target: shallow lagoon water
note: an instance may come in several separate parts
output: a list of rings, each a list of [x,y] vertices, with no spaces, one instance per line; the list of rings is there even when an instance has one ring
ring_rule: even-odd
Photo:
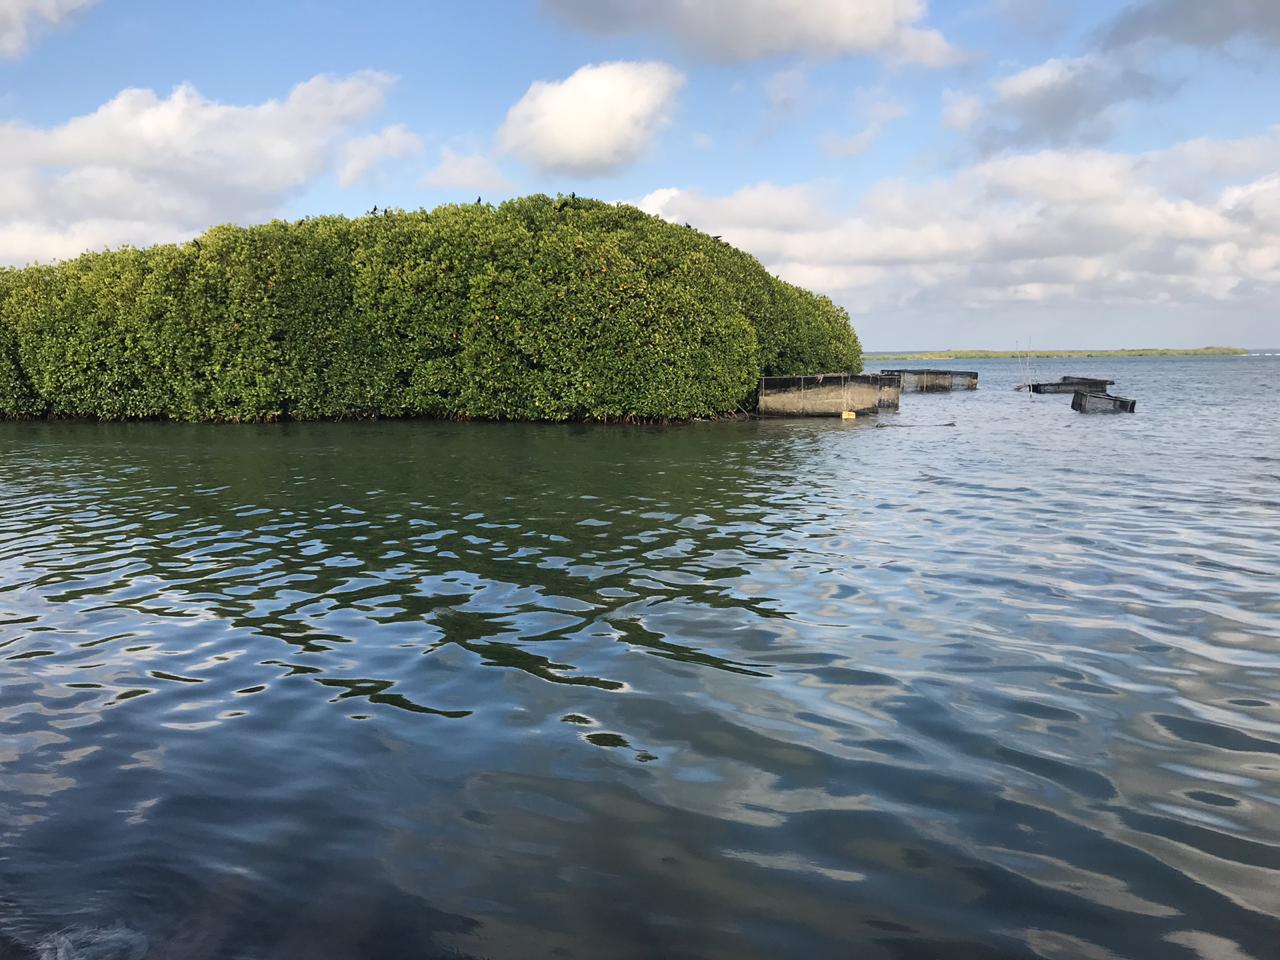
[[[868,420],[711,423],[655,428],[426,423],[285,424],[259,427],[0,423],[0,957],[104,943],[115,955],[154,958],[706,957],[1274,958],[1280,929],[1280,359],[1160,359],[1036,362],[1039,376],[1109,374],[1139,404],[1136,416],[1078,416],[1067,398],[1014,393],[1019,363],[981,360],[979,392],[905,398],[902,412]]]

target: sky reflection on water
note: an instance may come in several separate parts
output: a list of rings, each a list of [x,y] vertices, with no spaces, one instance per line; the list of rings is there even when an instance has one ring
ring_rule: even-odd
[[[1016,395],[1017,364],[984,361],[979,393],[907,398],[902,413],[873,422],[701,423],[668,429],[409,423],[219,427],[0,423],[0,927],[21,949],[61,929],[128,929],[146,937],[147,957],[838,957],[1266,957],[1280,939],[1280,529],[1280,433],[1274,426],[1280,362],[1252,359],[1110,361],[1107,369],[1140,404],[1136,417],[1079,417],[1064,398]],[[1045,374],[1100,371],[1078,361]],[[1233,396],[1231,407],[1205,406],[1203,396]]]

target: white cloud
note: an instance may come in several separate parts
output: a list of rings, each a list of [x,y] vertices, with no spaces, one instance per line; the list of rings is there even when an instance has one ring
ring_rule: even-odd
[[[944,123],[952,128],[970,131],[979,147],[987,151],[1037,145],[1066,146],[1103,143],[1116,127],[1118,109],[1129,103],[1151,100],[1171,94],[1178,85],[1149,72],[1134,55],[1112,53],[1050,59],[994,81],[985,104],[981,99],[949,91],[944,96]]]
[[[980,150],[987,153],[1013,148],[1036,146],[1066,147],[1103,144],[1126,122],[1133,107],[1173,95],[1187,78],[1173,75],[1180,61],[1168,56],[1170,46],[1213,48],[1229,47],[1233,51],[1280,46],[1280,0],[1224,0],[1220,4],[1200,0],[1135,0],[1106,22],[1092,37],[1093,50],[1080,56],[1052,58],[995,80],[983,97],[945,91],[943,124],[969,133]],[[1018,10],[1021,0],[1001,0],[1001,7]]]
[[[674,222],[690,222],[752,252],[787,279],[824,290],[885,322],[912,312],[982,313],[1010,304],[1036,304],[1084,314],[1091,322],[1135,307],[1202,307],[1210,311],[1233,304],[1268,308],[1280,298],[1280,176],[1274,173],[1235,183],[1202,199],[1185,195],[1169,172],[1191,147],[1131,155],[1092,150],[1055,150],[983,161],[942,179],[925,182],[888,181],[873,185],[853,208],[838,213],[814,186],[757,185],[720,198],[678,188],[655,191],[641,205]],[[1224,157],[1237,145],[1218,143]],[[1194,150],[1208,154],[1202,141]]]
[[[460,153],[446,146],[441,151],[439,164],[423,178],[423,185],[439,189],[488,192],[498,192],[510,190],[511,184],[492,157],[482,153]]]
[[[423,148],[421,139],[415,135],[402,123],[385,128],[379,132],[352,139],[343,146],[338,178],[341,187],[351,188],[367,177],[370,172],[384,160],[405,158],[420,155]]]
[[[1205,138],[1193,139],[1147,155],[1153,175],[1187,193],[1213,188],[1222,183],[1271,172],[1280,166],[1280,124],[1256,135],[1228,141]]]
[[[0,58],[18,58],[26,52],[37,35],[64,22],[93,4],[97,0],[0,0]]]
[[[1274,174],[1252,183],[1227,190],[1224,195],[1223,202],[1227,215],[1238,222],[1264,229],[1280,230],[1280,174]],[[1271,264],[1280,267],[1274,254],[1280,253],[1280,248],[1272,251]]]
[[[519,155],[543,171],[584,175],[608,174],[636,160],[667,121],[674,98],[686,79],[680,72],[661,62],[619,62],[584,66],[562,82],[534,82],[521,100],[511,108],[498,134],[499,146],[506,152]]]
[[[1280,4],[1273,0],[1225,0],[1215,3],[1204,0],[1140,0],[1125,8],[1105,29],[1105,41],[1110,46],[1121,46],[1152,40],[1202,47],[1218,47],[1239,39],[1273,46],[1280,45]]]
[[[648,33],[665,36],[710,58],[726,61],[740,61],[784,55],[842,56],[847,55],[875,55],[894,61],[936,67],[957,63],[958,53],[939,32],[919,26],[928,12],[924,0],[691,0],[544,0],[545,6],[579,28],[602,34]]]
[[[653,191],[638,202],[638,206],[647,212],[675,222],[687,222],[700,229],[714,233],[727,229],[765,229],[783,232],[798,231],[832,222],[828,212],[830,205],[820,189],[811,185],[780,186],[770,183],[763,183],[742,189],[727,197],[709,197],[697,192],[669,188]]]
[[[854,157],[865,153],[880,136],[886,126],[909,115],[910,111],[906,105],[873,92],[861,94],[857,99],[858,105],[856,110],[861,116],[864,125],[857,133],[847,136],[830,135],[823,140],[824,151],[830,156],[841,157]]]
[[[976,124],[982,112],[982,101],[979,97],[952,90],[946,90],[943,94],[943,124],[951,129],[968,130]]]
[[[1103,144],[1127,120],[1126,109],[1173,95],[1186,78],[1170,76],[1178,61],[1165,55],[1170,44],[1213,49],[1237,42],[1264,47],[1280,46],[1280,0],[1225,0],[1221,3],[1208,3],[1203,0],[1135,0],[1106,23],[1093,37],[1094,50],[1079,56],[1052,58],[995,80],[982,98],[949,90],[944,93],[943,125],[967,132],[984,153],[1030,146],[1066,147]]]
[[[384,74],[366,72],[344,77],[318,76],[295,87],[286,98],[249,106],[224,105],[207,99],[189,85],[180,86],[165,98],[145,89],[126,89],[94,112],[48,129],[11,121],[0,126],[0,264],[72,256],[94,246],[179,240],[218,222],[263,220],[277,214],[285,200],[336,165],[352,127],[380,108],[392,79]]]

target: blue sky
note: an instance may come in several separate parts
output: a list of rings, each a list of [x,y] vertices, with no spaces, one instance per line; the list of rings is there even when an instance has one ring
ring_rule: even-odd
[[[463,4],[315,1],[164,5],[146,0],[0,0],[0,264],[50,260],[98,247],[185,239],[214,223],[286,217],[562,191],[630,202],[737,242],[785,278],[827,293],[848,307],[868,348],[1280,345],[1280,10],[1275,0],[1136,0],[1129,4],[1048,0],[485,0]]]

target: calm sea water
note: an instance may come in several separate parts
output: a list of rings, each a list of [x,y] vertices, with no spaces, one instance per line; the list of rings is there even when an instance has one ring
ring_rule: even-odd
[[[980,392],[905,398],[902,413],[874,420],[711,423],[662,428],[413,423],[240,426],[0,424],[0,956],[179,958],[921,958],[1276,958],[1280,933],[1280,358],[1038,362],[1038,375],[1109,374],[1139,406],[1136,416],[1078,416],[1065,398],[1019,395],[1017,362],[979,362]]]

